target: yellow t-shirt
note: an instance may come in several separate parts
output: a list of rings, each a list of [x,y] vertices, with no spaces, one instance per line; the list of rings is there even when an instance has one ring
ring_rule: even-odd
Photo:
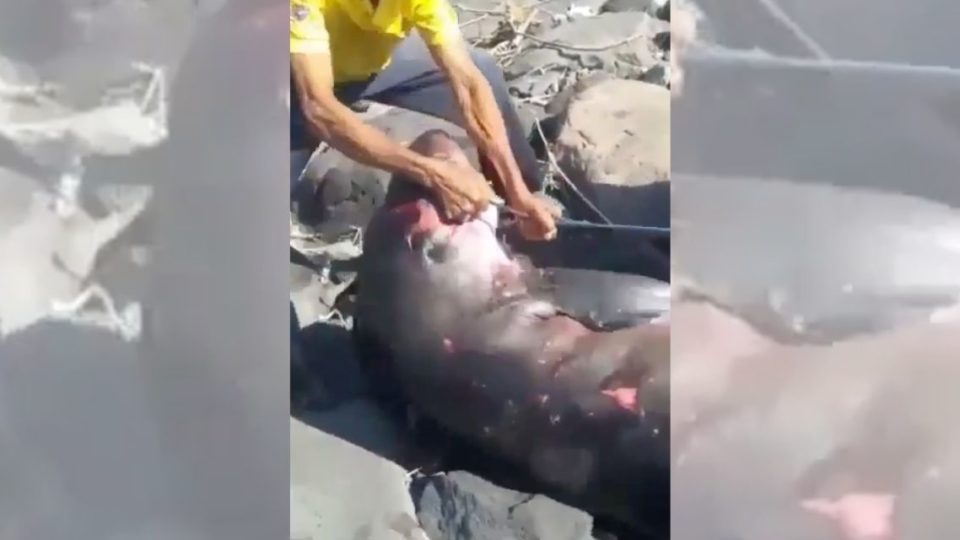
[[[380,0],[375,10],[369,0],[290,0],[290,53],[330,53],[335,83],[363,80],[387,67],[393,48],[415,28],[428,45],[440,45],[459,37],[459,28],[456,13],[446,0]]]

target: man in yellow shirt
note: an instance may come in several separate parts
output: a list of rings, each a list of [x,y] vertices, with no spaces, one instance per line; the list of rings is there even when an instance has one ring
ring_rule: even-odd
[[[537,161],[511,102],[503,76],[492,56],[468,48],[462,39],[455,12],[446,0],[290,0],[290,42],[293,97],[291,124],[291,144],[295,150],[315,147],[322,140],[356,161],[402,175],[435,192],[448,218],[461,219],[476,215],[487,206],[494,194],[484,176],[498,183],[506,202],[519,214],[521,231],[530,239],[551,239],[557,234],[553,217],[543,202],[531,193],[541,188]],[[478,148],[485,175],[443,159],[429,158],[415,153],[366,123],[348,106],[361,99],[383,103],[443,118],[464,128]]]

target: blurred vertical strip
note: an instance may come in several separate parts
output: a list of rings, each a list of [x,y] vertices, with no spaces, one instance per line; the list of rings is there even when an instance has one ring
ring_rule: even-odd
[[[942,0],[858,2],[854,0],[699,0],[698,40],[683,55],[684,91],[673,103],[673,300],[671,328],[672,538],[682,540],[709,538],[835,540],[952,538],[960,529],[960,515],[950,507],[960,494],[960,440],[953,412],[960,392],[960,193],[956,176],[960,165],[960,75],[957,3]]]
[[[271,0],[175,1],[155,3],[0,0],[0,527],[0,539],[286,539],[289,527],[288,222],[287,6]]]
[[[288,116],[285,102],[289,75],[287,44],[288,7],[272,0],[234,0],[200,23],[171,95],[171,149],[164,162],[166,186],[158,198],[158,262],[163,259],[152,293],[157,304],[151,379],[156,378],[154,409],[165,430],[170,452],[182,466],[180,512],[191,517],[208,538],[287,538],[289,518],[289,458],[288,209]]]

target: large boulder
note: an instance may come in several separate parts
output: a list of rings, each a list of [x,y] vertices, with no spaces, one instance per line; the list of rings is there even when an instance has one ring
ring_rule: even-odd
[[[122,267],[128,274],[136,274],[139,266],[135,261],[138,252],[131,243],[130,230],[150,202],[153,192],[149,186],[100,186],[91,193],[107,215],[98,216],[77,204],[68,215],[56,212],[58,198],[50,193],[41,180],[0,167],[0,302],[0,339],[46,320],[64,320],[109,331],[130,341],[140,337],[140,304],[134,301],[123,305],[110,294],[108,277],[121,277],[107,275],[108,263],[115,272]],[[139,282],[138,276],[124,275],[126,283]]]
[[[457,0],[452,3],[457,12],[462,34],[465,39],[470,42],[482,42],[490,39],[496,35],[505,21],[508,11],[500,0],[471,0],[461,1]]]
[[[571,98],[559,122],[556,155],[560,167],[613,222],[665,226],[669,221],[670,137],[670,91],[660,86],[637,81],[610,79],[591,85]]]
[[[532,495],[505,489],[465,472],[459,471],[420,479],[414,486],[418,515],[424,528],[433,540],[592,540],[592,518],[587,514],[541,495]]]
[[[663,20],[670,21],[670,4],[669,0],[606,0],[602,8],[602,12],[624,12],[643,11]]]
[[[527,49],[511,61],[504,71],[512,89],[517,95],[540,97],[565,87],[576,72],[583,70],[604,72],[627,78],[640,78],[649,70],[665,61],[665,53],[657,44],[656,36],[669,33],[670,24],[642,12],[605,13],[590,17],[575,18],[524,42]]]
[[[601,82],[574,96],[569,105],[556,142],[556,153],[560,166],[576,181],[633,186],[668,180],[670,173],[670,95],[668,90],[660,86],[637,81],[611,79]]]
[[[344,538],[362,538],[372,540],[429,540],[416,521],[414,507],[407,490],[407,474],[399,466],[349,443],[292,419],[290,426],[290,538],[300,540],[324,540]]]

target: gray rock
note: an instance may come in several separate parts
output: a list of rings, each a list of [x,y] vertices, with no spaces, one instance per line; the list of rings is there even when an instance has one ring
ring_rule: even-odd
[[[557,141],[556,156],[561,166],[575,182],[612,184],[620,186],[639,186],[670,179],[670,92],[663,87],[636,81],[608,80],[592,86],[572,99],[567,110]]]
[[[317,394],[321,392],[318,385],[314,384],[304,362],[302,339],[300,333],[300,323],[292,300],[290,306],[290,384],[291,410],[299,409],[305,402],[314,397],[314,389],[318,389]]]
[[[314,323],[329,313],[331,306],[325,303],[326,295],[326,287],[323,278],[311,269],[297,264],[290,264],[291,280],[291,302],[295,307],[301,326],[307,326]]]
[[[528,78],[529,84],[526,93],[532,96],[540,96],[553,95],[562,89],[566,84],[566,80],[562,73],[554,71],[548,71],[541,76],[534,78]]]
[[[119,312],[112,299],[93,274],[100,254],[109,246],[115,246],[118,238],[146,208],[152,196],[152,189],[148,186],[100,186],[96,193],[109,213],[97,219],[81,207],[73,207],[64,212],[56,211],[58,199],[46,190],[41,182],[11,170],[0,168],[0,293],[0,339],[44,320],[63,320],[114,331],[128,339],[136,339],[140,333],[140,305],[132,302]],[[103,304],[102,310],[88,309],[95,298]]]
[[[621,12],[645,12],[660,19],[670,21],[670,4],[669,0],[607,0],[602,7],[602,12],[620,13]]]
[[[482,42],[489,39],[495,35],[502,24],[505,20],[506,10],[503,9],[499,0],[468,0],[452,2],[457,11],[463,37],[470,42]]]
[[[481,14],[468,13],[460,16],[462,26],[461,32],[465,40],[470,43],[483,44],[493,38],[499,31],[504,20],[504,17],[490,16],[485,17]]]
[[[102,91],[131,75],[131,62],[143,62],[151,65],[175,68],[189,43],[196,21],[196,0],[172,0],[168,2],[131,2],[123,0],[68,2],[59,1],[39,3],[7,2],[0,6],[0,48],[5,56],[32,67],[43,81],[54,83],[59,89],[58,98],[74,107],[86,108],[98,100]]]
[[[639,79],[640,80],[648,83],[666,87],[670,82],[671,71],[669,66],[665,64],[659,64],[640,74]]]
[[[544,108],[530,103],[516,102],[515,106],[525,134],[535,134],[536,130],[535,125],[538,120],[542,121],[546,116]]]
[[[665,2],[660,2],[660,7],[656,10],[655,15],[662,20],[671,21],[672,8],[672,4],[670,0],[666,0]]]
[[[653,0],[607,0],[602,7],[602,12],[618,13],[621,12],[638,12],[647,11]]]
[[[291,299],[301,308],[301,301],[312,303],[321,302],[321,310],[312,317],[308,315],[310,308],[302,312],[304,327],[316,321],[318,317],[328,314],[330,310],[336,307],[343,294],[356,278],[353,269],[363,250],[355,236],[330,244],[313,238],[291,239]]]
[[[576,83],[571,85],[556,95],[546,107],[547,114],[552,115],[561,115],[565,113],[574,97],[603,82],[613,78],[611,75],[603,72],[594,72],[577,80]]]
[[[601,12],[606,0],[560,0],[551,2],[545,6],[550,18],[541,16],[538,22],[546,22],[549,18],[550,22],[559,20],[565,22],[580,18],[595,16]],[[555,22],[550,26],[556,26]]]
[[[518,26],[531,17],[525,33],[537,35],[543,31],[574,20],[597,15],[606,0],[552,0],[542,4],[514,1],[505,3],[500,0],[466,0],[454,3],[459,15],[462,33],[467,40],[481,46],[492,46],[499,41],[513,38],[510,28],[505,25],[512,12],[514,26]]]
[[[413,504],[407,491],[407,474],[399,466],[338,438],[315,429],[295,419],[290,420],[290,538],[299,540],[365,539],[370,540],[429,540],[417,524]]]
[[[337,406],[364,395],[368,390],[367,380],[364,372],[358,362],[349,329],[333,321],[328,322],[316,322],[303,329],[300,334],[300,343],[304,376],[307,384],[322,389],[322,395],[312,396],[313,405],[328,407]]]
[[[530,48],[515,59],[504,71],[515,87],[534,84],[523,79],[540,78],[544,71],[585,69],[611,71],[619,64],[627,64],[641,68],[646,68],[660,62],[662,54],[652,40],[657,34],[669,31],[669,23],[655,19],[643,12],[626,12],[622,13],[605,13],[594,17],[578,18],[543,33],[536,42],[526,44]]]
[[[378,403],[369,398],[361,397],[356,399],[352,399],[328,410],[304,412],[299,418],[310,425],[395,463],[407,463],[408,459],[415,455],[415,444],[410,433],[401,422],[386,414]]]
[[[521,493],[499,487],[468,473],[458,471],[447,474],[423,478],[415,482],[414,487],[418,515],[423,527],[433,540],[590,540],[593,523],[591,516],[579,510],[566,506],[544,496]]]
[[[542,68],[542,72],[533,72],[508,81],[508,87],[513,95],[525,98],[533,97],[539,99],[546,98],[571,86],[576,80],[576,72],[571,62],[547,62]],[[538,50],[531,53],[532,57],[540,53],[544,55],[552,55],[554,51]]]

